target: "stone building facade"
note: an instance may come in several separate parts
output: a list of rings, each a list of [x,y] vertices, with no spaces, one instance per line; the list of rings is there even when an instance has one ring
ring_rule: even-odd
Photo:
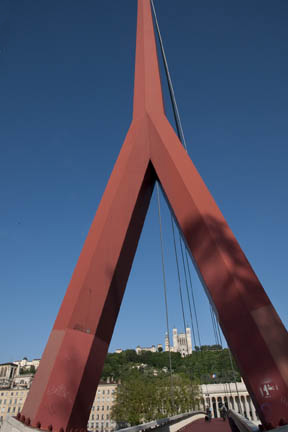
[[[182,358],[183,357],[187,355],[192,354],[192,346],[191,329],[187,327],[186,332],[182,333],[178,333],[178,330],[175,328],[173,328],[172,335],[173,346],[170,346],[170,351],[173,352],[177,352],[181,353]],[[169,351],[169,338],[167,333],[166,332],[165,339],[165,351]]]
[[[5,363],[0,365],[0,388],[10,388],[13,384],[14,377],[16,376],[17,371],[17,367],[18,366],[13,363]]]
[[[253,422],[257,424],[259,423],[259,419],[252,401],[252,400],[243,381],[235,383],[203,384],[200,387],[201,393],[203,398],[202,401],[202,408],[210,407],[214,418],[220,417],[220,408],[225,404],[227,408],[232,409],[241,414]]]
[[[111,417],[111,412],[116,396],[115,391],[116,393],[117,383],[100,383],[97,390],[91,411],[87,427],[89,431],[98,432],[113,432],[116,428],[116,424]],[[0,427],[6,416],[16,416],[22,409],[30,389],[0,389]]]
[[[0,365],[0,427],[6,416],[16,416],[22,409],[33,380],[34,374],[30,372],[32,366],[34,371],[39,367],[40,359],[29,360],[25,358],[11,363],[5,363]],[[99,383],[91,411],[87,427],[91,432],[111,432],[115,430],[116,424],[111,417],[111,412],[116,396],[117,384],[111,382]]]
[[[39,365],[39,361],[32,360],[30,363],[27,359],[23,359],[23,361],[19,361],[7,363],[0,364],[0,389],[29,389],[33,380],[34,374],[37,369]],[[34,373],[29,373],[30,369],[33,364],[34,369]]]
[[[20,389],[0,389],[0,425],[6,417],[8,415],[12,416],[16,416],[21,411],[25,401],[28,393],[28,389],[18,390]]]
[[[100,383],[97,390],[91,411],[88,423],[88,430],[96,432],[110,432],[116,430],[116,424],[111,417],[111,411],[116,398],[117,383]]]
[[[146,351],[155,353],[163,350],[162,344],[158,344],[156,348],[155,344],[150,347],[140,347],[139,344],[136,348],[136,353],[139,354]]]

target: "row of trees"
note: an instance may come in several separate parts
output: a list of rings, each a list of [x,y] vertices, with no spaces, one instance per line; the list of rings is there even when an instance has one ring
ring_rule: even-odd
[[[146,371],[134,369],[124,375],[121,380],[121,384],[118,386],[116,402],[113,407],[112,413],[112,417],[116,422],[122,426],[127,425],[135,425],[170,416],[182,412],[186,412],[194,409],[197,402],[198,391],[198,387],[185,376],[177,374],[172,377],[172,383],[170,377],[165,374],[155,375]]]
[[[104,366],[102,378],[112,377],[119,382],[115,402],[112,413],[112,418],[122,427],[128,424],[134,425],[192,410],[197,406],[199,397],[199,384],[215,382],[229,382],[240,379],[240,375],[234,361],[232,370],[229,350],[216,345],[202,347],[196,350],[190,355],[183,358],[179,353],[171,353],[172,375],[170,375],[169,366],[170,361],[168,352],[143,352],[138,355],[134,350],[127,350],[120,353],[108,354]]]

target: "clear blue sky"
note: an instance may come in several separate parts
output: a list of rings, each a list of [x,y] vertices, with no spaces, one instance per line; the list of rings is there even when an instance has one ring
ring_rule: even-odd
[[[0,5],[0,235],[0,277],[1,297],[0,320],[0,363],[24,357],[40,357],[43,350],[89,228],[131,120],[136,26],[136,0],[109,1],[43,0],[1,0]],[[154,0],[157,10],[190,154],[213,195],[286,326],[288,322],[287,309],[288,286],[287,257],[288,233],[287,167],[288,159],[288,81],[288,4],[287,0],[243,0],[239,3],[228,0]],[[154,196],[141,238],[110,349],[135,348],[137,344],[146,346],[164,342],[165,322],[158,223],[156,201]],[[183,327],[180,308],[168,213],[162,201],[165,237],[165,257],[168,276],[168,296],[171,326]],[[193,274],[203,343],[214,343],[207,304],[197,277]]]

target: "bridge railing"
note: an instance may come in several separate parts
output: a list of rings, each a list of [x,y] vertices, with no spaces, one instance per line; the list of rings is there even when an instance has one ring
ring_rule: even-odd
[[[182,424],[182,421],[187,420],[196,416],[200,416],[205,415],[204,411],[191,411],[193,412],[189,412],[169,417],[153,421],[135,426],[117,429],[117,431],[126,432],[138,432],[145,431],[153,429],[163,428],[168,427],[181,422]]]
[[[228,412],[228,416],[230,425],[232,432],[257,432],[259,431],[259,427],[249,420],[240,414],[230,409]]]

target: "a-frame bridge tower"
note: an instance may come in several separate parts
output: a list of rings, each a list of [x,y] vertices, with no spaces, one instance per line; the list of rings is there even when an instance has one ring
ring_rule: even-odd
[[[221,327],[241,372],[263,424],[267,427],[278,426],[280,419],[288,418],[288,341],[287,332],[214,200],[165,116],[151,9],[150,0],[138,0],[138,18],[133,120],[110,178],[83,248],[43,355],[41,363],[21,414],[21,420],[27,424],[46,430],[65,431],[85,429],[120,306],[139,238],[156,180],[160,182],[215,310]],[[262,390],[266,384],[271,390],[268,396]]]

